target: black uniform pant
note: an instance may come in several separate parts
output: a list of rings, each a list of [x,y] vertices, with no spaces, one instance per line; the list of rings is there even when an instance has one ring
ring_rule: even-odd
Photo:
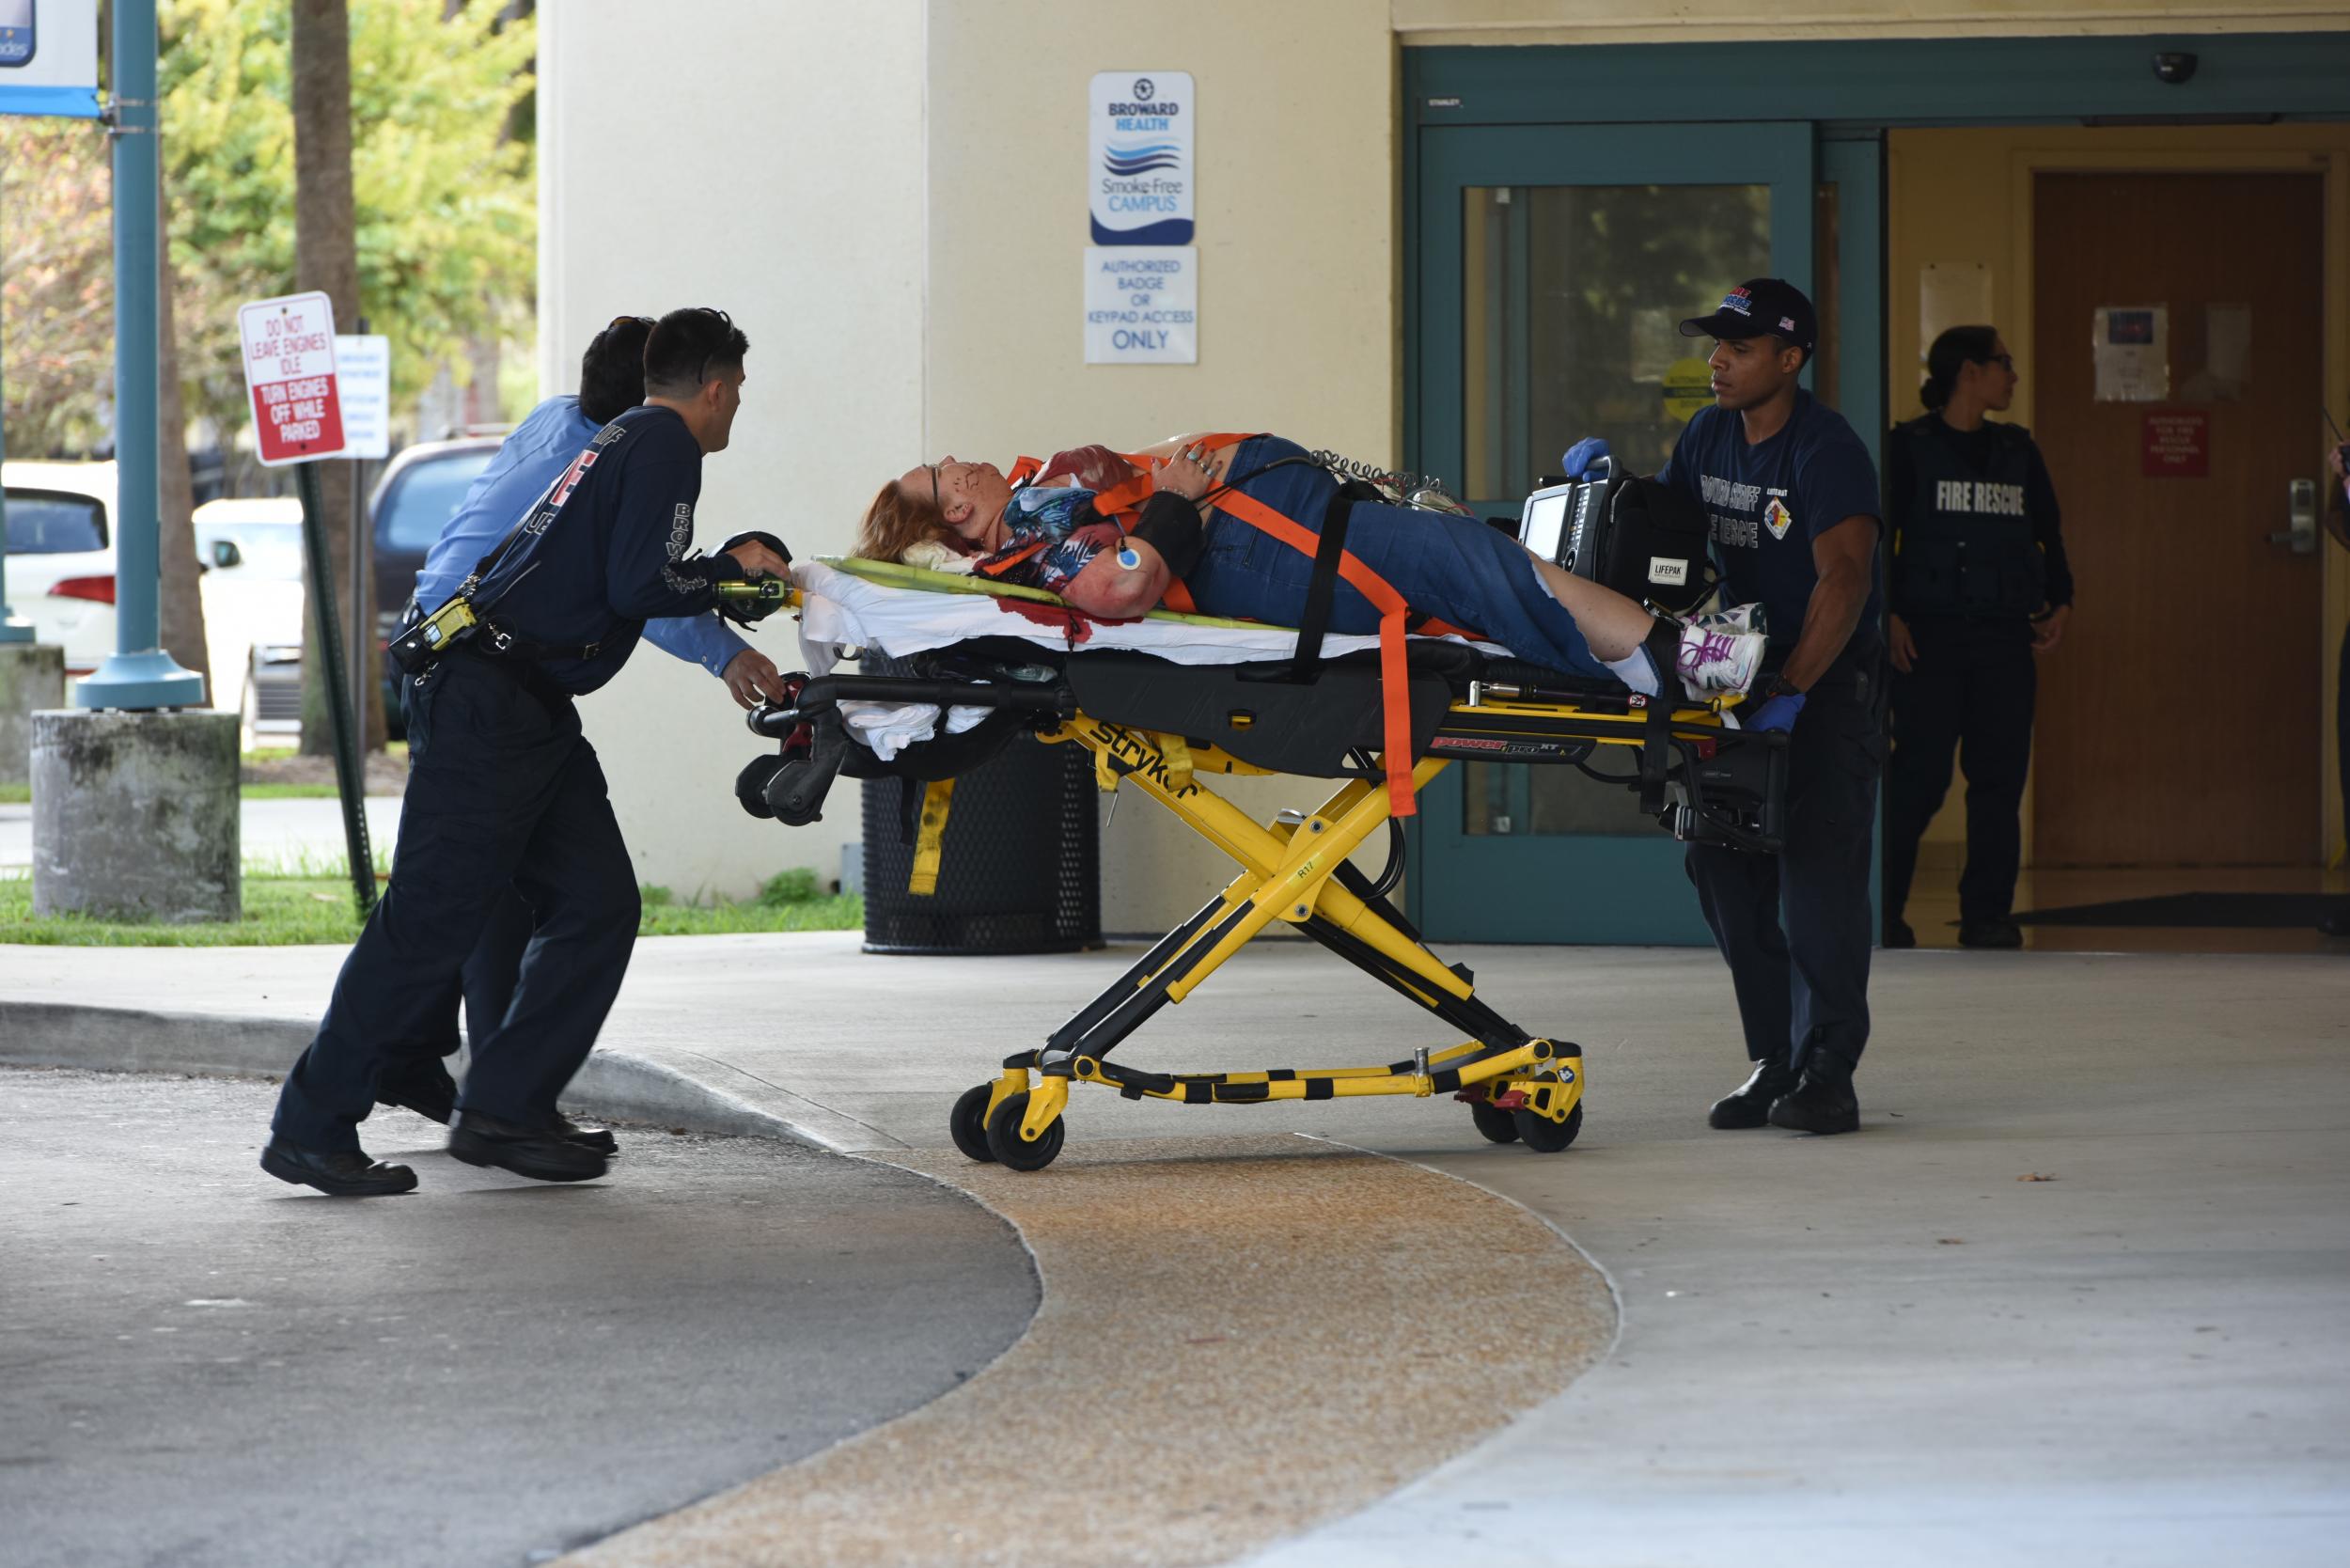
[[[411,765],[391,881],[342,968],[321,1029],[285,1081],[273,1127],[279,1137],[308,1149],[353,1149],[383,1074],[415,1068],[446,1042],[462,977],[500,902],[519,893],[533,912],[533,929],[510,1001],[494,1028],[477,1037],[460,1107],[526,1125],[542,1119],[590,1049],[621,983],[641,914],[633,866],[614,818],[600,765],[569,699],[514,667],[460,652],[442,658],[409,693]]]
[[[1922,835],[1941,806],[1950,782],[1954,757],[1966,778],[1966,850],[1959,888],[1962,922],[2003,918],[2012,912],[2021,854],[2020,811],[2029,761],[2037,681],[2029,621],[2023,618],[1919,617],[1908,622],[1918,650],[1911,673],[1891,673],[1892,751],[1888,767],[1884,907],[1888,918],[1899,918],[1907,900]]]
[[[1711,845],[1690,845],[1684,860],[1705,919],[1731,970],[1749,1060],[1782,1058],[1800,1071],[1821,1052],[1845,1071],[1859,1061],[1870,1032],[1867,987],[1873,937],[1870,884],[1877,783],[1884,751],[1878,709],[1881,651],[1873,641],[1847,651],[1810,691],[1791,734],[1785,846],[1772,856]]]
[[[462,1043],[456,1026],[461,1003],[466,1036],[479,1043],[500,1024],[509,1006],[519,979],[519,967],[533,933],[535,915],[529,903],[518,890],[510,889],[495,901],[476,949],[463,964],[458,984],[446,995],[445,1018],[433,1021],[438,1033],[432,1055],[443,1058],[454,1055]],[[402,677],[396,683],[404,724],[412,719],[409,693],[416,687],[413,680]],[[444,1071],[434,1061],[417,1060],[412,1069],[420,1076],[436,1077]],[[415,623],[416,605],[412,598],[402,627]]]

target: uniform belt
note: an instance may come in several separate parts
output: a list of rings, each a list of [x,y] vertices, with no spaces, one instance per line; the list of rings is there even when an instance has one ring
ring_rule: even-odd
[[[552,713],[570,708],[573,695],[561,686],[531,657],[511,650],[502,653],[482,646],[478,639],[470,639],[456,646],[452,652],[496,670],[521,685]]]

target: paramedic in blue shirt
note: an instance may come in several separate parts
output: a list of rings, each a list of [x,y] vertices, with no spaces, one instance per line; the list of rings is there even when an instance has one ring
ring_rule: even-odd
[[[546,399],[516,428],[471,486],[434,542],[417,574],[411,616],[446,604],[477,563],[489,555],[602,428],[644,398],[644,350],[654,321],[646,316],[621,316],[596,335],[582,356],[578,394]],[[721,678],[739,705],[748,710],[763,697],[781,701],[786,697],[776,666],[713,614],[646,621],[645,640]],[[461,979],[467,1032],[481,1039],[505,1016],[532,931],[531,905],[518,891],[498,900]],[[457,1088],[440,1058],[457,1050],[455,997],[451,997],[435,1056],[402,1064],[378,1083],[378,1100],[446,1124],[454,1113]],[[571,1134],[610,1152],[614,1142],[607,1131],[570,1128]],[[537,1108],[561,1124],[553,1102]]]
[[[608,1152],[572,1137],[544,1113],[590,1050],[624,977],[641,913],[634,866],[573,702],[617,676],[649,620],[711,611],[721,582],[788,572],[779,544],[746,534],[707,558],[691,551],[704,456],[725,449],[740,402],[747,339],[721,311],[675,311],[655,324],[644,348],[645,401],[603,426],[536,503],[515,549],[471,591],[483,625],[408,679],[411,765],[390,883],[345,962],[319,1031],[287,1077],[260,1164],[271,1175],[338,1197],[390,1195],[416,1185],[409,1168],[371,1161],[357,1137],[385,1074],[433,1052],[452,990],[496,902],[518,888],[533,906],[534,930],[510,1007],[475,1048],[450,1130],[451,1156],[542,1181],[586,1181],[605,1173]]]
[[[1844,419],[1798,385],[1798,374],[1816,348],[1816,317],[1809,298],[1786,281],[1762,277],[1734,289],[1713,314],[1681,321],[1682,334],[1716,339],[1709,361],[1715,403],[1691,418],[1660,478],[1680,486],[1705,507],[1730,604],[1762,603],[1777,672],[1747,727],[1791,730],[1785,848],[1776,856],[1693,844],[1685,860],[1706,920],[1731,971],[1752,1075],[1710,1109],[1714,1128],[1780,1127],[1821,1134],[1856,1131],[1859,1115],[1851,1079],[1869,1035],[1867,987],[1872,933],[1870,881],[1875,798],[1883,749],[1878,715],[1882,651],[1875,557],[1882,526],[1878,478],[1867,449]]]

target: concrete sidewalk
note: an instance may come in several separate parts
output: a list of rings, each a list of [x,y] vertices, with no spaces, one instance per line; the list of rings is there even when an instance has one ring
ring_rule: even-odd
[[[1309,1133],[1426,1164],[1525,1204],[1588,1248],[1622,1293],[1622,1338],[1596,1370],[1479,1449],[1352,1520],[1325,1526],[1264,1559],[1280,1564],[1517,1560],[1599,1562],[2333,1562],[2350,1512],[2350,1376],[2339,1350],[2350,1296],[2350,1091],[2338,1066],[2350,1021],[2350,970],[2335,956],[2144,957],[1915,952],[1881,956],[1873,995],[1879,1038],[1861,1078],[1865,1132],[1847,1139],[1707,1132],[1703,1105],[1743,1076],[1730,987],[1713,954],[1674,949],[1449,949],[1478,972],[1480,994],[1527,1027],[1584,1043],[1590,1088],[1582,1139],[1559,1156],[1483,1145],[1457,1105],[1400,1100],[1205,1109],[1131,1102],[1080,1086],[1069,1117],[1072,1153],[1094,1140]],[[952,1097],[1044,1033],[1132,962],[1133,949],[1041,960],[868,958],[854,934],[653,939],[641,944],[600,1054],[589,1102],[649,1086],[672,1094],[655,1117],[714,1115],[846,1150],[938,1149]],[[0,1058],[114,1051],[118,1066],[238,1044],[257,1072],[300,1049],[342,955],[321,949],[0,949]],[[1449,1040],[1412,1009],[1313,947],[1262,943],[1130,1041],[1120,1059],[1173,1071],[1384,1061]],[[1397,1339],[1441,1343],[1452,1319],[1441,1294]],[[1081,1181],[1065,1163],[1031,1183]]]

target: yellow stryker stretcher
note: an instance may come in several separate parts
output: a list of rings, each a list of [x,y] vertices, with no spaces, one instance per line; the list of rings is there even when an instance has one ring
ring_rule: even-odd
[[[966,1156],[1028,1171],[1049,1165],[1062,1147],[1072,1084],[1099,1084],[1132,1099],[1226,1105],[1377,1095],[1450,1096],[1465,1102],[1482,1136],[1545,1152],[1566,1149],[1581,1129],[1584,1074],[1579,1046],[1526,1033],[1476,997],[1470,971],[1440,962],[1386,897],[1401,863],[1375,886],[1347,856],[1389,822],[1377,661],[1336,637],[1310,669],[1266,652],[1292,632],[1160,611],[1141,622],[1095,623],[1043,591],[884,563],[838,559],[795,567],[795,579],[728,590],[798,609],[806,646],[815,622],[912,668],[912,674],[792,675],[793,701],[750,714],[753,732],[784,744],[744,769],[736,792],[749,811],[797,824],[815,820],[835,777],[893,776],[931,781],[915,870],[934,869],[951,776],[1022,736],[1087,748],[1104,789],[1131,786],[1158,801],[1239,864],[1234,880],[1035,1049],[1015,1054],[954,1105],[949,1130]],[[1770,853],[1781,842],[1787,736],[1739,729],[1725,714],[1736,698],[1673,706],[1450,639],[1415,639],[1408,650],[1413,792],[1458,759],[1574,766],[1639,793],[1642,809],[1678,837]],[[1166,1004],[1181,1002],[1257,933],[1277,921],[1293,926],[1468,1038],[1387,1064],[1212,1074],[1164,1074],[1112,1063],[1110,1052]],[[1261,825],[1207,787],[1213,776],[1269,774],[1343,779],[1319,808]],[[885,763],[844,722],[843,705],[927,705],[971,727],[910,745]],[[921,629],[896,641],[873,634],[877,617],[909,608]],[[1226,636],[1246,644],[1232,663],[1176,662]],[[1592,766],[1610,748],[1628,764],[1618,773]],[[857,601],[846,620],[835,600]]]

